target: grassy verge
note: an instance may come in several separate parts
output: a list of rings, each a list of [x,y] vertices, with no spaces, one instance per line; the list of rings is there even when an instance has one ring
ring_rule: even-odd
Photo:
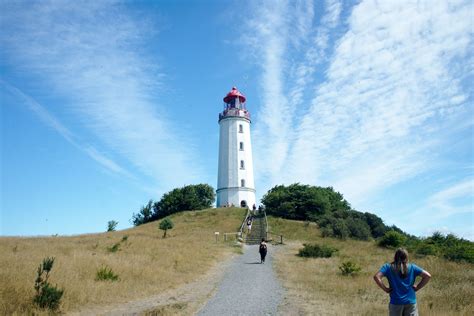
[[[245,215],[245,210],[226,208],[187,212],[171,215],[176,227],[168,232],[168,238],[162,239],[162,231],[158,229],[158,221],[122,231],[67,237],[15,238],[0,238],[0,266],[0,278],[2,282],[0,289],[0,314],[31,314],[39,312],[32,303],[36,270],[44,257],[55,257],[56,261],[49,281],[65,290],[60,308],[62,312],[74,311],[84,307],[120,303],[149,296],[188,283],[205,273],[221,258],[236,251],[227,244],[215,242],[214,231],[231,232],[236,231]],[[97,271],[104,266],[108,267],[119,276],[117,281],[96,281]]]
[[[269,224],[272,231],[285,236],[286,244],[275,253],[276,257],[274,263],[278,274],[284,285],[288,290],[289,300],[299,307],[306,314],[345,315],[386,315],[389,297],[375,285],[372,277],[383,263],[393,261],[393,251],[378,247],[372,240],[367,242],[350,240],[343,241],[330,238],[321,238],[317,225],[269,217]],[[472,315],[474,311],[474,304],[472,300],[474,296],[474,270],[472,264],[451,262],[441,258],[428,256],[426,257],[410,257],[411,261],[416,263],[431,273],[433,277],[429,284],[417,294],[419,310],[421,315]],[[297,254],[303,243],[316,243],[328,245],[339,249],[338,253],[330,258],[300,258]],[[342,262],[352,260],[361,267],[362,271],[357,276],[343,276],[338,268]]]

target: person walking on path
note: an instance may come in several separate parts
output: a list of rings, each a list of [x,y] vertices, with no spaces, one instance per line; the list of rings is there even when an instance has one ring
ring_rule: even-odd
[[[259,247],[259,251],[261,259],[261,263],[263,263],[265,262],[265,258],[267,254],[267,245],[264,238],[263,237]]]
[[[250,217],[247,222],[248,235],[249,234],[251,233],[252,222],[252,218]]]
[[[417,266],[416,264],[408,263],[408,252],[402,248],[398,248],[395,253],[393,262],[384,264],[374,276],[374,280],[379,287],[385,292],[390,294],[389,315],[392,316],[418,316],[418,311],[416,301],[416,292],[425,286],[429,281],[431,277],[430,273]],[[382,281],[383,276],[387,278],[389,283],[389,288]],[[421,281],[415,285],[415,279],[419,274],[421,277]]]

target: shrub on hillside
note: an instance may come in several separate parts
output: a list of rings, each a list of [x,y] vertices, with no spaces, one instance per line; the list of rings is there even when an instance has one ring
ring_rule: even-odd
[[[323,237],[335,237],[341,239],[345,239],[350,237],[350,231],[346,223],[346,220],[342,218],[336,218],[330,215],[325,215],[317,222],[321,230]]]
[[[471,242],[463,242],[451,247],[446,247],[444,251],[444,257],[449,260],[454,261],[465,261],[470,263],[474,263],[474,244]]]
[[[61,298],[64,292],[64,289],[59,289],[55,286],[51,285],[48,281],[55,259],[54,257],[48,257],[42,260],[44,261],[39,266],[37,272],[37,277],[35,281],[35,286],[36,294],[33,300],[35,304],[42,308],[47,308],[52,310],[56,310],[59,306]]]
[[[377,238],[381,237],[385,234],[388,229],[386,225],[384,224],[382,219],[374,214],[366,212],[364,214],[365,222],[369,225],[371,232],[371,234],[373,238]]]
[[[327,258],[331,257],[334,253],[338,251],[339,250],[330,246],[315,244],[303,244],[304,248],[300,249],[298,255],[302,257],[326,258]]]
[[[370,227],[369,226],[364,220],[357,218],[349,218],[347,219],[346,220],[346,224],[348,229],[350,233],[350,237],[353,238],[362,240],[366,240],[370,239],[371,235]]]
[[[115,243],[115,244],[109,247],[107,247],[107,249],[108,251],[113,253],[118,251],[119,249],[120,251],[120,241],[119,243]]]
[[[107,266],[101,266],[97,271],[95,280],[98,281],[115,281],[119,280],[119,276],[113,272],[111,268]]]
[[[419,246],[415,249],[415,252],[420,255],[426,256],[427,255],[437,255],[439,250],[438,249],[434,244],[432,244],[425,242],[421,242]]]
[[[351,261],[345,261],[347,262],[343,262],[339,267],[340,270],[342,274],[347,276],[349,275],[354,276],[360,272],[362,268],[355,263]]]
[[[379,245],[383,247],[391,247],[396,248],[402,246],[406,239],[406,237],[400,233],[396,231],[389,231],[385,233],[385,234],[379,241]]]

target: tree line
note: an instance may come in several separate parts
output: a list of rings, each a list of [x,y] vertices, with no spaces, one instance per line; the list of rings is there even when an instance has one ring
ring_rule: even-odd
[[[178,212],[189,210],[200,210],[212,207],[215,200],[215,192],[213,187],[207,184],[199,184],[195,185],[188,185],[181,188],[176,188],[169,192],[164,194],[160,200],[158,201],[149,200],[147,204],[141,207],[140,211],[132,216],[131,222],[136,226],[157,220]]]
[[[474,243],[451,234],[445,236],[438,232],[427,238],[421,238],[408,234],[394,225],[390,226],[384,224],[383,220],[375,214],[367,212],[360,212],[352,208],[349,202],[342,195],[331,187],[324,187],[305,185],[297,183],[288,186],[278,185],[269,190],[261,199],[267,214],[287,219],[314,222],[318,225],[323,237],[332,237],[342,239],[350,238],[361,240],[375,239],[381,247],[405,247],[410,251],[422,255],[435,255],[444,257],[450,260],[474,262]],[[200,210],[212,207],[215,200],[215,192],[213,187],[207,184],[197,184],[174,189],[164,194],[159,201],[150,200],[147,204],[141,207],[140,211],[132,216],[132,223],[136,226],[157,220],[178,212],[190,210]]]
[[[288,186],[278,185],[269,190],[262,198],[267,214],[289,219],[309,221],[317,223],[321,231],[323,237],[333,237],[343,239],[350,238],[362,240],[376,239],[381,247],[404,247],[411,251],[421,255],[434,255],[441,256],[454,261],[466,261],[474,264],[474,243],[451,234],[445,236],[437,231],[429,238],[421,238],[408,234],[397,227],[385,225],[382,219],[376,215],[368,212],[355,211],[341,193],[337,192],[331,187],[322,187],[306,185],[296,183]]]

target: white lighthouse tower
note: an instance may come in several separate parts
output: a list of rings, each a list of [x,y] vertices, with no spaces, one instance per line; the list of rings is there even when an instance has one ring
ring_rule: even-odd
[[[250,132],[250,114],[247,110],[245,104],[246,99],[244,95],[238,91],[234,86],[231,91],[224,97],[224,109],[222,113],[219,113],[219,122],[220,128],[217,195],[217,207],[232,205],[244,207],[251,207],[256,203],[253,170],[252,150]]]

